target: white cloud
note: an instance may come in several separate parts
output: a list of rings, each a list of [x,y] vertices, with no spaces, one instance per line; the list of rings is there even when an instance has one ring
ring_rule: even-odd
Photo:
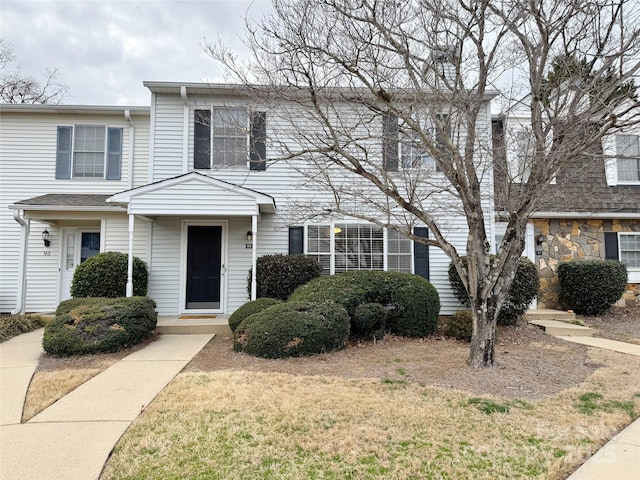
[[[217,64],[205,54],[201,47],[205,40],[214,40],[219,37],[236,50],[243,49],[239,38],[244,28],[244,17],[247,13],[256,19],[270,7],[269,0],[248,1],[242,0],[180,0],[164,1],[152,0],[130,1],[92,0],[39,1],[27,0],[2,0],[2,14],[0,18],[0,32],[10,43],[25,73],[37,76],[47,68],[59,68],[62,82],[69,84],[71,97],[66,102],[73,104],[114,104],[145,105],[149,100],[149,92],[141,85],[144,80],[179,81],[222,81],[223,73]]]

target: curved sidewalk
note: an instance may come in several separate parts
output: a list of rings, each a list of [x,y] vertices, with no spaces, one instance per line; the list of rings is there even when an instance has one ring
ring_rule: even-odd
[[[25,393],[41,352],[41,331],[19,336],[0,345],[1,378],[0,401],[2,416],[0,427],[0,479],[75,480],[98,479],[104,464],[115,444],[136,417],[156,396],[212,338],[213,334],[191,335],[163,335],[156,341],[126,357],[86,382],[24,424],[20,424],[20,417]]]

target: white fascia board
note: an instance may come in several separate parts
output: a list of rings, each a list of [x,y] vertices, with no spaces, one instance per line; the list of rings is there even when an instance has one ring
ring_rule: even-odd
[[[552,218],[561,219],[570,218],[601,219],[640,219],[640,212],[636,213],[630,212],[574,212],[569,211],[565,212],[536,212],[531,215],[531,218],[536,219]]]
[[[16,204],[11,204],[7,206],[11,210],[38,211],[55,211],[78,212],[84,212],[89,211],[94,212],[98,211],[111,212],[121,212],[125,209],[121,206],[80,206],[58,205],[38,205]]]

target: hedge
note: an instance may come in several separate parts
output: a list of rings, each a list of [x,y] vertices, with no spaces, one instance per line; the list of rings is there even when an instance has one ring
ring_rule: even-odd
[[[280,299],[266,298],[261,298],[245,303],[235,311],[229,318],[229,325],[232,332],[234,332],[244,319],[265,309],[276,304],[282,303]]]
[[[279,255],[266,255],[258,258],[256,265],[256,277],[257,287],[256,298],[266,297],[286,300],[296,288],[321,275],[321,267],[315,259],[302,255]],[[250,268],[249,272],[247,290],[250,298],[251,294],[251,283],[252,271]]]
[[[332,302],[313,303],[309,302],[288,302],[275,305],[248,317],[238,326],[234,334],[234,346],[235,350],[266,358],[280,358],[316,354],[344,348],[349,335],[349,316],[344,308]]]
[[[599,315],[609,309],[624,293],[628,279],[626,265],[616,260],[588,260],[584,261],[573,261],[559,264],[557,271],[560,288],[560,301],[567,307],[582,315]]]
[[[357,308],[364,304],[377,303],[383,306],[387,312],[385,328],[392,333],[400,335],[419,337],[431,335],[436,329],[440,307],[439,297],[435,288],[426,280],[420,276],[404,273],[376,271],[353,271],[318,278],[295,290],[290,297],[289,301],[305,301],[312,302],[333,301],[343,306],[349,314],[354,331],[366,335],[375,333],[361,331],[361,325],[353,324]]]
[[[539,278],[536,266],[527,257],[520,257],[518,261],[518,265],[515,277],[506,299],[502,307],[497,323],[501,325],[515,325],[528,308],[530,304],[536,296],[539,289]],[[449,281],[455,296],[464,305],[469,306],[469,299],[468,294],[462,282],[454,265],[450,263],[448,271]],[[461,257],[462,262],[466,269],[467,257]],[[495,259],[495,255],[491,255],[491,261]]]
[[[76,267],[73,277],[71,288],[71,296],[75,298],[80,297],[103,297],[116,298],[125,296],[128,272],[128,255],[120,252],[102,252],[91,257]],[[146,265],[140,258],[134,256],[133,263],[133,296],[143,296],[147,295],[148,273]]]
[[[43,347],[46,352],[55,355],[78,355],[102,352],[114,352],[137,344],[149,337],[157,324],[156,303],[148,297],[130,297],[128,298],[96,298],[72,299],[61,303],[56,312],[56,317],[44,327]]]

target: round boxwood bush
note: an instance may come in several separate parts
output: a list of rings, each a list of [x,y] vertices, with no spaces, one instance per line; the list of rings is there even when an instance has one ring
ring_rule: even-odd
[[[229,318],[229,327],[233,333],[244,319],[251,315],[258,313],[267,308],[276,304],[282,303],[282,300],[265,297],[266,298],[261,298],[245,303],[235,311]]]
[[[471,342],[473,327],[472,313],[468,310],[458,310],[446,321],[445,327],[443,332],[445,336],[454,338],[468,342]]]
[[[309,302],[288,302],[275,305],[248,317],[238,326],[234,334],[234,348],[238,351],[265,358],[279,358],[317,354],[343,348],[349,336],[349,317],[345,309],[336,303],[330,302],[313,303]]]
[[[56,317],[46,325],[43,338],[43,347],[46,352],[55,355],[78,355],[105,352],[114,352],[137,344],[148,338],[157,325],[156,303],[148,297],[130,297],[128,298],[95,298],[73,299],[58,306]]]
[[[71,297],[105,297],[114,298],[126,296],[126,289],[128,269],[128,255],[120,252],[111,251],[98,254],[89,258],[75,269],[71,287]],[[147,295],[148,275],[146,264],[140,259],[134,256],[133,263],[133,296],[143,296]]]
[[[527,257],[519,257],[516,274],[508,295],[503,305],[497,321],[498,325],[515,325],[528,308],[531,303],[536,296],[539,289],[539,278],[536,266]],[[455,295],[461,303],[468,306],[469,302],[468,295],[455,267],[450,263],[448,273],[449,281]],[[466,269],[467,258],[462,256],[461,259]],[[496,257],[492,255],[491,257],[492,261]]]
[[[286,300],[296,288],[321,275],[321,268],[316,259],[302,255],[278,255],[266,255],[258,258],[256,265],[256,298],[266,297]],[[251,295],[251,280],[252,272],[250,268],[247,288],[249,296]]]
[[[582,315],[598,315],[609,309],[624,293],[628,279],[626,265],[616,260],[589,260],[585,261],[573,261],[559,264],[557,271],[560,288],[560,301],[567,307]]]
[[[432,334],[436,329],[440,307],[439,297],[435,288],[425,279],[419,276],[405,273],[376,271],[353,271],[318,278],[295,290],[288,300],[293,301],[333,301],[344,306],[353,322],[357,307],[369,303],[380,303],[387,310],[386,330],[398,335],[421,337]],[[353,330],[357,331],[359,327],[354,325]]]
[[[372,339],[379,340],[384,337],[387,317],[387,311],[385,307],[378,303],[366,303],[357,306],[351,319],[351,332],[352,336],[364,339]]]

